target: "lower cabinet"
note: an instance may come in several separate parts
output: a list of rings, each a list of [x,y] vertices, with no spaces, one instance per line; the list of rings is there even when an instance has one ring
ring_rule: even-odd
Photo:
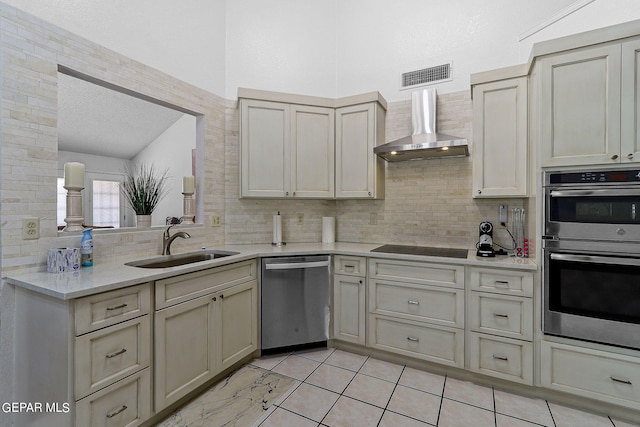
[[[635,409],[640,409],[640,357],[634,357],[581,347],[541,340],[541,386],[607,402]]]
[[[257,349],[257,280],[219,289],[215,292],[159,310],[155,313],[155,410],[159,411],[186,395],[211,379],[219,373],[250,354]]]
[[[366,318],[365,277],[359,276],[338,275],[334,275],[333,292],[333,339],[365,345],[366,340],[365,324]]]

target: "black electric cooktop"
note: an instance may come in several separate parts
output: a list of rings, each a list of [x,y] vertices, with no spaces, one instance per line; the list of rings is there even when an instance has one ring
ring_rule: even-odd
[[[414,255],[455,258],[467,258],[468,249],[452,248],[431,247],[396,245],[383,245],[371,250],[371,252],[378,252]]]

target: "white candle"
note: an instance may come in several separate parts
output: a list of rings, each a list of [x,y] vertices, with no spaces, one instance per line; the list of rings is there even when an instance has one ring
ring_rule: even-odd
[[[195,190],[195,180],[194,176],[184,176],[183,179],[183,193],[188,194],[193,194]]]
[[[85,165],[81,163],[75,162],[69,162],[64,164],[64,169],[65,187],[76,188],[84,188]]]

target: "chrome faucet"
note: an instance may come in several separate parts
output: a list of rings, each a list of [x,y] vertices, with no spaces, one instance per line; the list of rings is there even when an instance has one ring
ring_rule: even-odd
[[[192,237],[187,233],[183,231],[177,232],[171,236],[169,231],[174,225],[170,225],[164,232],[163,235],[163,239],[162,243],[163,243],[162,255],[171,255],[170,248],[171,244],[177,237],[186,238]]]

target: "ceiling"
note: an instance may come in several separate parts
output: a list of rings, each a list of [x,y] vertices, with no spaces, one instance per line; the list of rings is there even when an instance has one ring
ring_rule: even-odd
[[[126,159],[131,159],[177,121],[184,113],[73,77],[62,73],[58,73],[58,149],[60,150]]]

